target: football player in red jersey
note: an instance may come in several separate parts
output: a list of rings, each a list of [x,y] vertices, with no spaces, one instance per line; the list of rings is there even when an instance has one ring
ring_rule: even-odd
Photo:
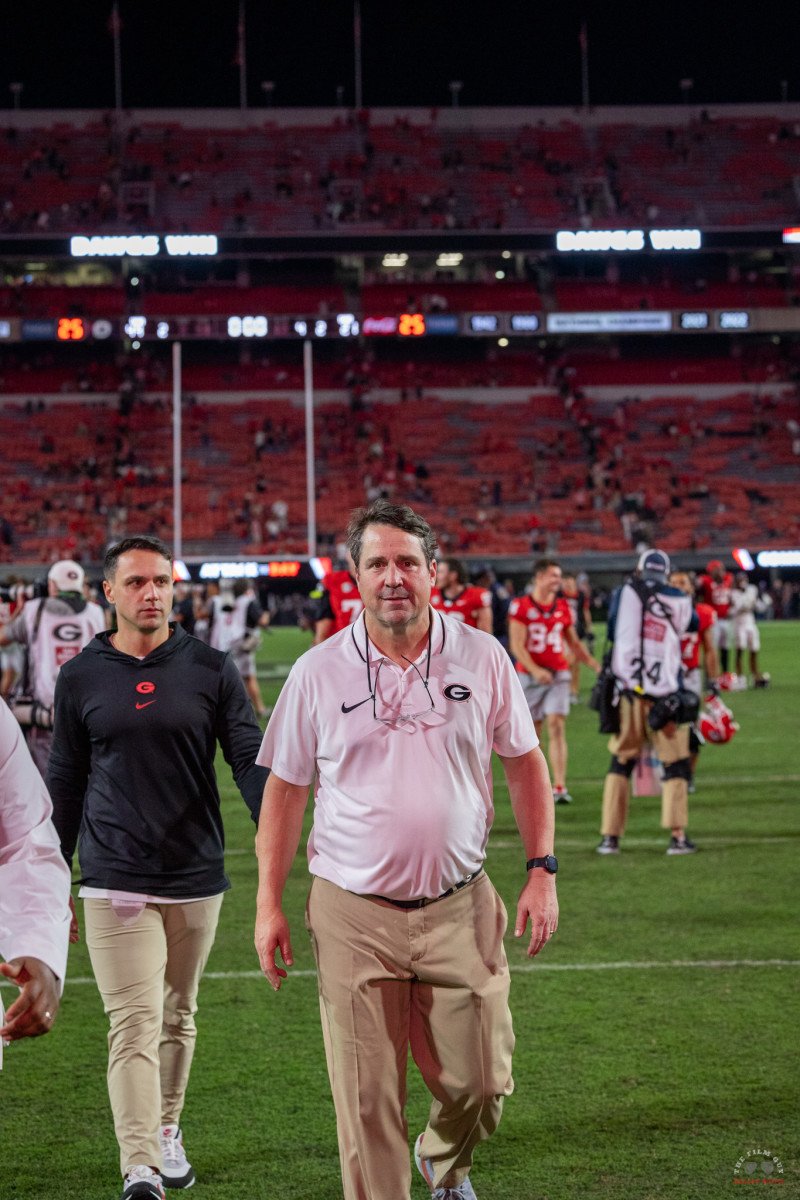
[[[600,665],[578,638],[567,599],[558,595],[562,585],[562,568],[554,559],[541,559],[534,566],[533,589],[531,594],[514,599],[509,609],[509,628],[510,650],[516,661],[537,732],[541,736],[542,723],[546,720],[550,764],[555,803],[569,803],[572,799],[566,787],[567,749],[565,720],[570,708],[570,666],[565,651],[565,644],[579,661],[599,673]]]
[[[732,598],[733,576],[731,572],[727,572],[720,560],[712,560],[707,565],[707,573],[700,576],[697,583],[697,587],[700,599],[715,610],[717,618],[714,628],[714,643],[720,653],[721,669],[723,673],[728,671],[728,658],[729,650],[732,646],[732,635],[730,613]]]
[[[699,620],[698,631],[685,634],[681,639],[681,656],[684,687],[696,694],[702,703],[704,690],[700,668],[700,651],[702,647],[706,679],[710,689],[715,695],[718,690],[716,682],[719,674],[719,667],[713,632],[717,617],[715,609],[709,604],[699,601],[694,604]],[[694,792],[693,780],[701,743],[692,725],[689,738],[691,779],[689,783],[689,791]],[[694,589],[689,575],[683,572],[673,572],[668,580],[670,584],[694,599]]]
[[[331,571],[324,576],[322,582],[323,594],[318,604],[315,621],[313,645],[319,644],[351,624],[361,613],[363,605],[354,575],[352,560],[348,554],[350,570]]]
[[[432,591],[430,602],[432,607],[466,624],[492,634],[493,626],[491,593],[486,589],[469,585],[467,573],[463,563],[455,558],[443,558],[437,563],[436,586]]]

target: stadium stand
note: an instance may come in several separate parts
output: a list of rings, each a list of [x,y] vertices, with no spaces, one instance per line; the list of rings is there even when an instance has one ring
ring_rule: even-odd
[[[0,158],[0,233],[6,253],[0,297],[0,438],[5,449],[2,559],[97,558],[107,541],[133,525],[171,536],[171,380],[168,344],[97,339],[75,347],[9,337],[12,322],[83,319],[123,329],[130,315],[188,330],[184,366],[184,540],[186,553],[302,553],[306,548],[303,370],[297,340],[224,341],[225,320],[237,312],[314,320],[351,312],[357,320],[402,314],[537,314],[542,333],[549,314],[706,313],[710,335],[639,336],[523,337],[513,342],[455,336],[448,347],[392,337],[315,343],[317,484],[322,540],[333,544],[353,506],[381,493],[423,504],[448,548],[467,555],[596,554],[625,551],[650,538],[673,550],[798,542],[800,449],[799,366],[795,330],[800,266],[790,250],[775,249],[774,229],[800,223],[799,128],[776,109],[571,114],[324,112],[126,114],[120,126],[107,114],[7,114]],[[694,255],[565,255],[503,251],[505,234],[633,227],[746,232],[751,250],[728,246]],[[215,261],[73,261],[46,256],[44,239],[62,234],[134,231],[230,234],[232,250]],[[432,254],[397,271],[382,263],[383,234],[481,234],[483,250],[443,269]],[[714,315],[724,308],[755,316],[746,336],[720,335]],[[279,248],[249,253],[258,235],[268,235]],[[33,244],[46,262],[29,263]]]
[[[383,388],[386,399],[353,405],[345,391],[317,406],[317,481],[324,536],[334,540],[352,507],[380,493],[423,504],[447,545],[464,553],[528,554],[541,548],[567,553],[619,552],[644,537],[672,549],[707,547],[735,538],[747,545],[765,545],[800,528],[798,461],[787,427],[799,412],[795,387],[729,391],[706,383],[696,387],[676,386],[672,394],[617,402],[559,388],[537,388],[524,399],[503,399],[504,391],[454,388],[446,398],[431,392],[403,401],[397,389]],[[0,437],[16,451],[7,466],[5,514],[15,530],[15,548],[5,548],[5,557],[46,558],[60,552],[96,558],[106,541],[132,521],[168,537],[171,518],[171,415],[166,395],[141,394],[123,416],[116,396],[5,403],[0,412]],[[184,420],[184,537],[188,552],[301,553],[306,546],[304,415],[297,390],[249,395],[245,374],[228,380],[224,399],[211,392],[187,402]],[[275,502],[288,508],[286,520],[274,520]],[[214,368],[200,368],[195,381],[207,383]]]
[[[688,225],[758,227],[793,223],[798,213],[797,126],[778,115],[741,115],[724,109],[681,117],[681,124],[655,111],[633,122],[581,123],[542,111],[494,125],[454,126],[436,111],[409,118],[379,111],[346,120],[335,110],[320,114],[319,125],[304,124],[298,116],[251,118],[247,127],[220,126],[211,115],[157,120],[135,113],[119,128],[93,114],[22,125],[8,122],[0,165],[0,231],[81,231],[89,226],[125,230],[133,218],[145,229],[156,219],[178,231],[287,233],[341,228],[517,230],[569,227],[578,219],[601,224],[631,220],[678,228]]]

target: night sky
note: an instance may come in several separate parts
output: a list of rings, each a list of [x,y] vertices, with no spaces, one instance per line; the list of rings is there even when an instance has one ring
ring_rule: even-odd
[[[590,97],[593,104],[681,103],[680,79],[693,79],[692,104],[779,101],[786,81],[788,99],[800,103],[800,4],[796,1],[743,6],[738,3],[607,0],[602,6],[585,0],[437,0],[401,5],[362,0],[363,99],[366,106],[444,106],[450,103],[449,80],[462,80],[461,105],[575,105],[581,100],[580,26],[587,21]],[[233,107],[239,104],[239,76],[236,64],[238,0],[120,0],[123,100],[125,107]],[[0,48],[0,106],[11,107],[10,82],[23,82],[22,108],[108,108],[114,104],[113,44],[108,25],[113,0],[84,0],[79,4],[6,4]],[[262,80],[274,81],[277,106],[334,105],[337,86],[343,85],[345,104],[354,103],[352,0],[247,0],[248,104],[263,107]]]

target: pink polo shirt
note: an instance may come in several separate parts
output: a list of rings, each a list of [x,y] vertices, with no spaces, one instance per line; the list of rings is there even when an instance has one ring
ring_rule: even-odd
[[[51,819],[52,805],[42,777],[33,762],[18,723],[4,701],[0,699],[0,954],[6,959],[30,956],[45,962],[58,977],[62,988],[66,971],[70,920],[70,872],[60,850],[59,839]]]
[[[523,690],[506,652],[492,636],[434,612],[428,690],[424,686],[428,665],[427,647],[413,665],[402,667],[385,657],[368,641],[363,612],[355,623],[302,656],[291,670],[268,725],[257,760],[289,784],[310,785],[316,777],[314,819],[307,850],[310,872],[353,892],[402,899],[437,896],[481,867],[493,818],[491,751],[515,758],[537,747],[538,741]]]

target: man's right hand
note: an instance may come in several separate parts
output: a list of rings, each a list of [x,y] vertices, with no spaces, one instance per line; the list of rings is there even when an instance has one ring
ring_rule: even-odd
[[[274,990],[279,991],[282,979],[287,978],[287,972],[275,963],[275,951],[279,949],[284,963],[289,967],[293,965],[293,958],[290,941],[290,933],[287,919],[281,910],[266,914],[257,913],[255,929],[255,944],[258,954],[261,968]]]
[[[39,959],[32,957],[21,957],[0,964],[0,973],[20,988],[20,994],[8,1009],[0,1032],[0,1036],[8,1042],[27,1037],[37,1037],[50,1031],[59,1006],[59,982],[52,969]]]
[[[553,681],[554,677],[553,672],[545,668],[535,666],[533,673],[534,678],[539,684],[549,686]]]

